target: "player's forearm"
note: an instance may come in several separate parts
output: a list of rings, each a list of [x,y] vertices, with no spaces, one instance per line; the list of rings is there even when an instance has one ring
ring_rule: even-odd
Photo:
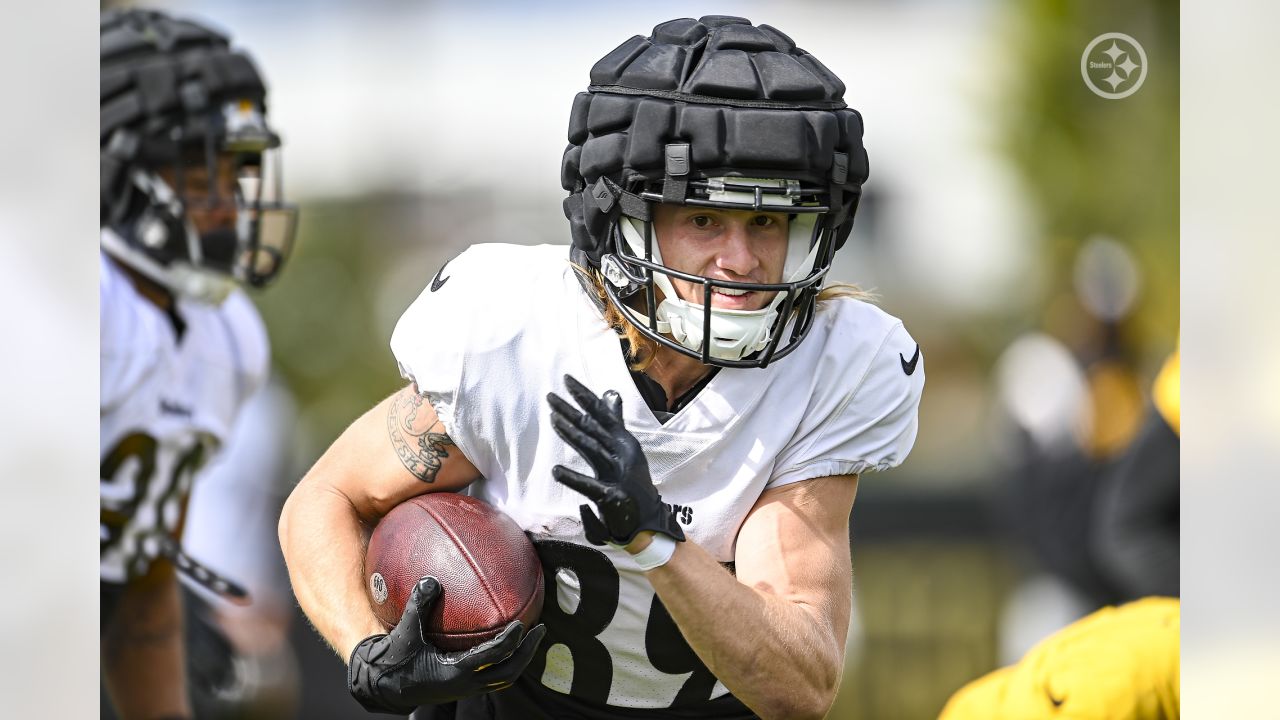
[[[370,608],[363,587],[363,550],[366,540],[366,530],[348,500],[309,476],[298,485],[285,503],[279,526],[281,547],[295,595],[302,609],[316,629],[346,662],[356,644],[370,635],[385,631]]]
[[[109,627],[104,629],[102,641],[102,660],[105,683],[120,718],[190,717],[192,713],[187,699],[182,627],[181,603],[177,580],[171,566],[162,562],[156,562],[148,575],[131,583],[122,596]]]
[[[646,574],[690,646],[721,682],[744,703],[763,718],[823,717],[834,699],[843,658],[843,638],[835,638],[833,631],[797,603],[742,585],[697,544],[682,542],[668,563]]]

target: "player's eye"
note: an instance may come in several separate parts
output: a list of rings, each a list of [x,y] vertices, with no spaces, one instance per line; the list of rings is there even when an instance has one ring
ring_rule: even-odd
[[[695,215],[690,218],[690,222],[696,227],[700,229],[704,229],[710,227],[713,223],[713,219],[707,215]]]
[[[751,225],[758,227],[769,227],[775,224],[775,220],[773,217],[766,215],[756,215],[751,218]]]

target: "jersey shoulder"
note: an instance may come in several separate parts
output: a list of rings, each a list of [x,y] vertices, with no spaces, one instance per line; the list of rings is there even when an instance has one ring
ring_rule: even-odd
[[[842,386],[850,390],[857,390],[869,382],[873,385],[886,384],[917,389],[923,385],[924,364],[918,343],[911,336],[900,319],[871,303],[852,297],[836,297],[821,303],[815,332],[821,336],[822,356],[819,369],[826,372],[837,387]]]
[[[230,378],[236,390],[236,408],[263,385],[269,372],[270,350],[267,332],[262,318],[243,290],[237,288],[231,292],[221,304],[213,305],[187,300],[180,301],[180,313],[187,323],[178,358],[187,376],[203,376],[210,372],[222,374]]]
[[[258,310],[244,291],[237,289],[230,294],[219,308],[240,355],[244,372],[254,379],[254,387],[260,387],[265,380],[270,364],[270,347],[269,338],[265,324]]]
[[[136,290],[123,269],[100,250],[100,406],[104,411],[113,407],[145,380],[172,352],[172,330],[164,313]]]
[[[882,338],[892,328],[903,324],[901,320],[872,302],[852,296],[837,296],[819,302],[818,317],[824,320],[829,332],[835,334],[841,342],[857,341],[864,344],[874,342]]]
[[[924,384],[923,353],[898,318],[871,304],[852,297],[838,297],[823,302],[810,337],[803,342],[815,344],[800,355],[813,365],[789,376],[796,392],[780,387],[777,392],[798,396],[802,387],[809,395],[805,416],[793,441],[781,451],[769,488],[823,475],[848,475],[886,469],[901,464],[913,447],[918,427],[917,415]]]
[[[469,248],[442,265],[395,325],[390,344],[403,375],[425,390],[460,374],[463,357],[494,353],[512,353],[524,338],[541,332],[558,321],[559,296],[565,274],[572,272],[567,247],[551,245],[528,246],[505,244],[478,244]]]
[[[571,268],[567,246],[547,245],[530,246],[498,243],[474,244],[444,263],[426,285],[415,304],[430,304],[456,310],[462,306],[479,309],[501,309],[506,314],[519,316],[522,308],[546,305],[550,288],[548,281],[554,276],[561,276]]]

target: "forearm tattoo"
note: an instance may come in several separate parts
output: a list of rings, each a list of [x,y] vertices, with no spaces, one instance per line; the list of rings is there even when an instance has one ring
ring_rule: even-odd
[[[387,422],[389,437],[398,456],[407,469],[416,477],[426,483],[434,482],[444,459],[449,456],[447,446],[454,446],[452,439],[445,433],[443,424],[437,419],[428,425],[423,409],[429,406],[424,395],[418,393],[415,385],[400,391],[390,404]]]

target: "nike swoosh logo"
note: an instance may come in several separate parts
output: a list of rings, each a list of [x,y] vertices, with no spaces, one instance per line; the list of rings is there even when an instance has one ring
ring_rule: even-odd
[[[437,272],[433,278],[430,287],[430,292],[436,292],[449,280],[451,276],[441,277],[444,270],[448,263],[447,261]]]
[[[917,366],[918,361],[920,357],[920,348],[917,343],[915,353],[909,361],[904,358],[901,353],[899,353],[900,361],[905,374],[909,376],[913,374]]]
[[[1046,688],[1046,694],[1054,707],[1057,708],[1062,706],[1065,701],[1065,697],[1061,698],[1061,699],[1054,697],[1053,693]]]

